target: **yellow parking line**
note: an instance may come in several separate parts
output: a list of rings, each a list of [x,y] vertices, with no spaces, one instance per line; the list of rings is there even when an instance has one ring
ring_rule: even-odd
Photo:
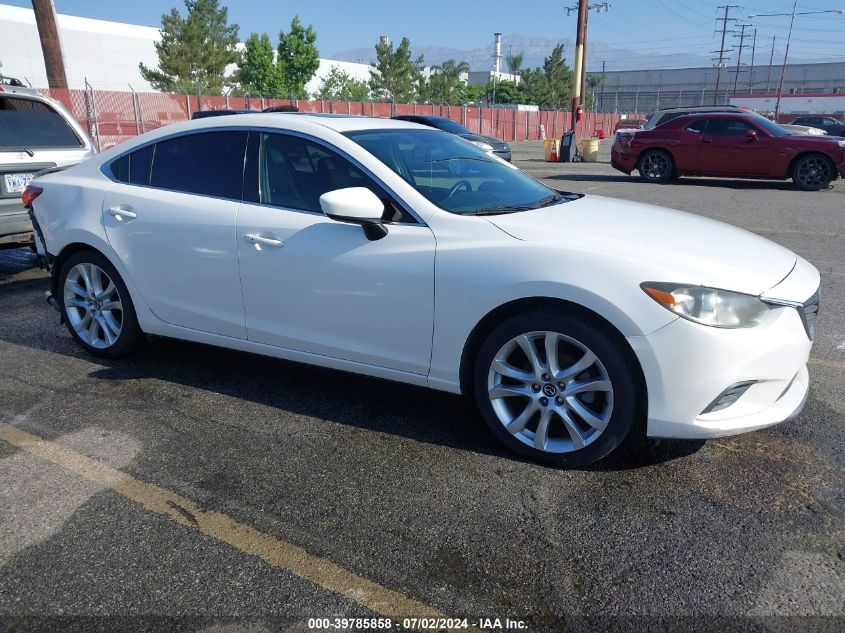
[[[200,507],[188,499],[162,487],[142,481],[97,459],[91,458],[8,424],[0,422],[0,439],[27,452],[40,459],[55,464],[72,473],[106,487],[156,513],[166,516],[177,523],[228,544],[245,553],[257,556],[273,567],[282,568],[322,588],[342,595],[376,613],[396,620],[407,617],[422,618],[442,618],[446,616],[430,606],[360,576],[324,558],[310,554],[306,550],[243,524],[222,513]]]
[[[838,361],[813,357],[811,357],[808,362],[811,366],[812,365],[834,369],[845,370],[845,362]]]

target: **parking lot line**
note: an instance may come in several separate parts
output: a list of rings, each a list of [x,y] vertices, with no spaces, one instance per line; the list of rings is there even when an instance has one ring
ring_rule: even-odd
[[[201,507],[188,499],[160,486],[142,481],[97,459],[89,457],[6,423],[0,422],[0,439],[31,454],[37,458],[55,464],[76,475],[104,486],[156,513],[166,516],[181,525],[226,543],[245,553],[257,556],[273,567],[282,568],[322,588],[342,595],[376,613],[396,620],[408,617],[421,618],[442,618],[447,617],[434,608],[358,575],[326,559],[309,553],[304,549],[273,536],[261,532],[222,513]]]
[[[819,358],[815,357],[811,357],[808,362],[811,366],[812,365],[829,368],[830,369],[837,369],[841,370],[845,369],[845,362]]]

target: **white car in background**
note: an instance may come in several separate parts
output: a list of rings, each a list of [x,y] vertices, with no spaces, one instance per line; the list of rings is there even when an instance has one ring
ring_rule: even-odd
[[[33,210],[40,252],[51,269],[53,300],[74,339],[94,356],[119,357],[133,350],[147,334],[178,338],[334,368],[471,396],[493,433],[511,449],[527,457],[559,465],[584,465],[603,458],[630,437],[708,438],[774,425],[799,413],[808,391],[808,363],[820,278],[814,267],[788,250],[754,234],[709,219],[637,203],[555,191],[452,134],[406,122],[334,115],[244,114],[168,126],[126,142],[81,165],[35,179],[23,196]]]

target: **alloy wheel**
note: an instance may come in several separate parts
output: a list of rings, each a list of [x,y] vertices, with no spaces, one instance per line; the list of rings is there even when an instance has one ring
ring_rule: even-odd
[[[658,180],[662,179],[668,174],[669,168],[669,163],[667,158],[664,154],[657,152],[652,152],[644,157],[642,167],[644,172],[649,179]]]
[[[83,342],[97,349],[106,349],[114,345],[120,336],[123,324],[123,308],[120,296],[116,286],[108,274],[96,265],[91,263],[79,263],[69,271],[64,284],[63,302],[69,323],[73,329]]]
[[[799,165],[798,170],[798,179],[801,185],[809,189],[817,189],[826,186],[832,178],[830,163],[826,160],[820,157],[813,156],[803,159]]]
[[[494,357],[488,372],[487,393],[494,412],[505,429],[521,442],[538,450],[553,453],[565,453],[579,450],[595,441],[607,427],[613,411],[613,388],[608,372],[595,354],[581,342],[557,332],[537,331],[517,336],[503,345]]]

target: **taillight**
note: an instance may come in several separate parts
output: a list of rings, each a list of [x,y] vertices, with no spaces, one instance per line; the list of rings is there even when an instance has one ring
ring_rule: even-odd
[[[31,207],[33,201],[43,192],[43,188],[37,186],[31,185],[26,186],[21,194],[21,197],[24,207],[27,208]]]

